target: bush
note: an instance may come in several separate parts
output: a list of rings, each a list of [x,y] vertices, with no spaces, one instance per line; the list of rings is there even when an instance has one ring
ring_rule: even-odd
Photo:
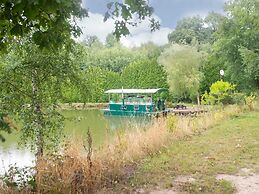
[[[254,105],[256,97],[254,94],[250,94],[250,95],[245,97],[245,103],[248,107],[250,111],[254,110]]]
[[[7,186],[13,188],[25,188],[27,187],[33,189],[31,190],[35,190],[36,186],[35,177],[34,178],[35,170],[33,167],[26,167],[20,168],[15,165],[10,165],[7,172],[5,172],[5,174],[1,176],[0,175],[0,180]]]
[[[243,93],[237,92],[233,94],[233,102],[236,104],[240,105],[244,105],[245,103],[245,96],[247,96]]]
[[[235,88],[236,86],[228,82],[225,82],[221,80],[222,81],[218,81],[212,84],[210,88],[210,92],[208,94],[207,90],[203,96],[202,94],[202,103],[205,104],[212,104],[210,105],[219,104],[234,104],[234,94]]]
[[[177,119],[176,116],[175,116],[171,114],[170,114],[167,119],[167,126],[170,131],[173,132],[175,128],[177,123]]]

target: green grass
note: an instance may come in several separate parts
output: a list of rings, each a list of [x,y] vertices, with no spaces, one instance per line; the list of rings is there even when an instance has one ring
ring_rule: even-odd
[[[189,137],[184,140],[179,140],[172,143],[169,147],[164,149],[161,154],[146,158],[139,166],[136,172],[131,178],[131,184],[137,187],[149,186],[150,187],[158,185],[165,188],[174,186],[173,181],[177,176],[190,175],[197,181],[190,183],[186,183],[180,186],[181,191],[189,193],[233,193],[234,189],[228,181],[219,181],[215,178],[217,174],[235,174],[242,168],[247,168],[252,169],[258,173],[259,171],[259,111],[254,112],[244,113],[237,117],[234,117],[204,132],[198,136]]]

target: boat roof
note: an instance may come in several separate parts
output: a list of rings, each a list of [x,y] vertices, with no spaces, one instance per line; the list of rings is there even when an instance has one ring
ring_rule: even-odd
[[[105,91],[106,94],[123,94],[121,93],[126,94],[152,94],[162,91],[167,90],[163,88],[158,88],[156,89],[113,89]]]

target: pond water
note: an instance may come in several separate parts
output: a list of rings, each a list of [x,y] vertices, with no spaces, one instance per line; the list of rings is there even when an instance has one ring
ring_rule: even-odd
[[[62,112],[65,118],[65,124],[64,133],[68,136],[75,136],[86,137],[88,128],[90,129],[92,135],[93,141],[93,146],[98,146],[102,144],[108,137],[111,138],[119,130],[129,130],[135,127],[143,127],[149,124],[150,120],[149,118],[139,117],[132,118],[128,117],[120,117],[104,116],[100,110],[67,110]],[[10,164],[15,164],[20,167],[25,166],[29,166],[33,165],[34,155],[28,150],[18,146],[19,138],[19,132],[14,132],[9,135],[5,135],[7,141],[3,143],[0,142],[0,173],[4,172]]]

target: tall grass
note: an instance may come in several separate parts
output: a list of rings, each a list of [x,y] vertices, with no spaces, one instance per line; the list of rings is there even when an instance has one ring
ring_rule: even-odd
[[[53,155],[43,158],[38,162],[37,167],[38,171],[36,180],[39,191],[43,193],[47,192],[68,193],[66,192],[79,193],[90,193],[102,187],[106,187],[114,185],[122,179],[123,172],[128,164],[134,164],[134,163],[145,156],[159,152],[160,149],[167,144],[170,139],[170,133],[167,129],[166,123],[164,119],[158,119],[148,130],[137,129],[132,132],[118,133],[112,143],[104,144],[101,149],[93,150],[93,154],[89,154],[89,147],[93,147],[90,144],[86,145],[82,139],[72,140],[69,141],[64,153],[60,155]]]
[[[172,136],[175,138],[180,138],[202,132],[203,131],[220,123],[221,121],[229,119],[231,117],[239,115],[240,113],[248,110],[247,106],[230,105],[226,107],[215,107],[207,108],[208,110],[206,114],[202,114],[197,116],[198,117],[191,117],[181,116],[176,118],[175,121],[174,127],[172,131]]]
[[[152,126],[146,129],[138,128],[134,130],[128,130],[123,133],[118,133],[115,137],[112,142],[105,143],[100,149],[93,150],[92,145],[90,132],[88,132],[87,140],[81,139],[73,139],[68,141],[63,152],[59,154],[54,154],[46,156],[39,160],[36,167],[37,171],[36,184],[37,182],[37,192],[42,193],[92,193],[101,188],[107,187],[111,187],[120,182],[130,166],[135,164],[147,155],[153,155],[158,153],[173,140],[196,134],[213,126],[231,117],[239,114],[245,110],[244,107],[234,105],[229,107],[213,109],[196,117],[173,116],[171,115],[167,118],[160,118],[156,120]]]

